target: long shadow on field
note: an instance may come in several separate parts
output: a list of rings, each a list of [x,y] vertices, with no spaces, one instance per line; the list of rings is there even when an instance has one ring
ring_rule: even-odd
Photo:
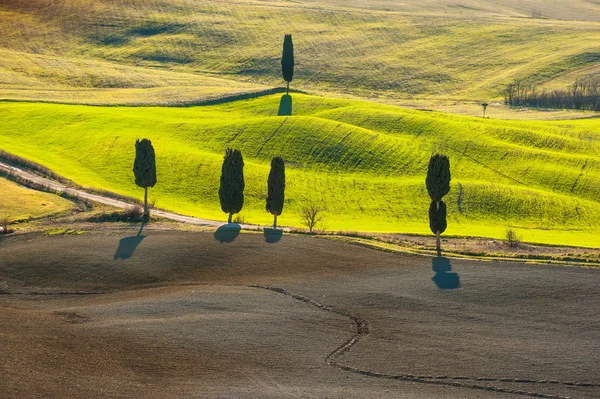
[[[238,236],[240,232],[241,228],[239,224],[233,223],[229,223],[224,225],[223,225],[218,228],[214,235],[215,239],[221,243],[230,243],[234,241]]]
[[[123,259],[123,260],[131,258],[139,245],[143,240],[146,236],[141,235],[146,222],[142,222],[139,230],[136,236],[126,237],[120,240],[119,245],[116,251],[114,256],[114,260]]]
[[[282,238],[283,231],[278,229],[266,228],[265,228],[263,232],[264,234],[265,242],[272,244],[279,242]]]
[[[278,116],[291,116],[292,114],[292,98],[290,95],[286,94],[281,97],[278,113]]]
[[[460,288],[460,276],[456,273],[452,273],[452,267],[449,259],[444,257],[439,256],[432,259],[432,269],[436,274],[432,279],[439,289],[445,290],[456,289]]]

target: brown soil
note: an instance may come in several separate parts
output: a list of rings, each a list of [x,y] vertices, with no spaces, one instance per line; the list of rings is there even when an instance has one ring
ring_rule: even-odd
[[[452,260],[452,275],[442,273],[433,282],[432,258],[389,253],[334,241],[287,235],[270,245],[261,234],[242,234],[229,244],[215,240],[214,232],[145,231],[143,239],[132,232],[105,231],[74,236],[25,235],[3,238],[0,242],[0,398],[274,398],[297,397],[326,398],[420,398],[565,397],[596,398],[600,396],[600,270],[582,268]],[[455,283],[460,279],[460,289],[438,289],[442,281]]]

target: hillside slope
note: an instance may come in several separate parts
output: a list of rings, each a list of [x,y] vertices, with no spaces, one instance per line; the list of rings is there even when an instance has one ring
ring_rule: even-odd
[[[600,6],[594,1],[575,0],[556,2],[479,1],[469,0],[459,4],[453,0],[418,2],[414,1],[370,2],[355,0],[348,2],[303,1],[295,2],[240,0],[226,2],[209,0],[187,1],[51,0],[0,1],[0,98],[74,102],[167,104],[208,98],[230,92],[248,91],[281,84],[279,60],[283,33],[294,33],[297,65],[294,87],[321,93],[327,92],[392,100],[454,102],[499,99],[506,84],[517,78],[551,87],[563,87],[579,76],[597,72],[600,65],[600,22],[524,18],[532,7],[551,10],[550,16],[600,20]]]
[[[288,184],[285,209],[280,223],[300,226],[299,211],[311,198],[327,207],[327,229],[428,233],[427,212],[429,202],[424,185],[427,162],[432,152],[439,151],[450,155],[453,175],[452,189],[447,199],[450,217],[448,234],[502,237],[508,225],[523,230],[525,240],[598,246],[592,229],[600,215],[598,195],[600,191],[600,122],[594,119],[569,122],[499,121],[404,109],[361,101],[332,99],[293,94],[293,117],[277,116],[281,96],[276,95],[213,106],[185,108],[127,108],[5,103],[0,104],[0,115],[5,126],[0,133],[0,148],[43,164],[83,185],[140,197],[141,192],[134,184],[131,170],[135,138],[146,137],[152,139],[157,152],[159,183],[150,193],[157,206],[194,216],[222,219],[217,193],[223,152],[229,146],[242,149],[246,163],[246,203],[242,214],[247,222],[268,224],[271,218],[264,210],[269,162],[274,155],[281,155],[288,163]]]

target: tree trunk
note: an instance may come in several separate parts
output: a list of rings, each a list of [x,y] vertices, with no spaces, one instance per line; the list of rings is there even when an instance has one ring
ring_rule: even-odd
[[[148,187],[145,187],[144,205],[144,217],[147,218],[148,218]]]
[[[230,213],[229,212],[228,220],[228,224],[231,224],[232,222],[232,215],[234,214]]]
[[[274,221],[273,225],[274,229],[277,229],[277,215],[274,215]]]
[[[286,82],[287,84],[286,94],[289,95],[289,88],[290,82]]]
[[[440,234],[439,230],[437,231],[436,232],[436,247],[437,255],[440,256],[441,256],[441,245]],[[440,202],[438,201],[436,201],[437,210],[439,211],[440,207]]]

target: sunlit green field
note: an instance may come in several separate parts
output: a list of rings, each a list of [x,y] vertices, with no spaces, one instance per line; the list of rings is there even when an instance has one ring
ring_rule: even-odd
[[[45,217],[51,215],[67,211],[73,209],[73,204],[67,200],[56,195],[40,192],[26,188],[0,177],[0,219],[7,217],[12,221],[18,221],[33,218]]]
[[[0,7],[0,98],[42,101],[106,104],[171,104],[196,101],[225,94],[282,85],[279,64],[283,34],[294,34],[297,66],[293,87],[328,96],[354,96],[431,108],[436,104],[469,103],[501,100],[504,86],[516,79],[538,83],[547,87],[568,87],[577,77],[596,72],[600,66],[600,18],[600,4],[581,0],[544,4],[538,1],[500,0],[489,4],[471,0],[340,1],[214,0],[60,0],[31,0],[19,2],[4,2]],[[533,8],[539,8],[547,19],[530,19]],[[472,115],[480,115],[476,107],[467,111]]]
[[[135,186],[132,171],[135,138],[147,137],[152,140],[157,152],[158,184],[150,193],[157,206],[185,214],[226,221],[218,202],[220,167],[225,148],[229,146],[241,149],[245,158],[246,200],[242,215],[248,223],[269,224],[272,217],[265,212],[266,185],[271,157],[280,155],[287,161],[287,183],[286,206],[279,223],[290,226],[301,226],[299,211],[310,198],[327,208],[325,227],[329,230],[348,230],[415,233],[428,233],[427,213],[429,202],[424,183],[429,156],[437,150],[450,156],[453,177],[451,193],[446,197],[449,210],[448,235],[503,237],[507,227],[515,227],[526,241],[594,246],[599,243],[594,229],[600,216],[600,120],[556,121],[502,121],[404,109],[362,101],[337,99],[293,94],[293,117],[277,116],[281,97],[276,95],[212,106],[181,108],[140,107],[136,108],[14,103],[0,103],[0,148],[38,162],[83,185],[141,198],[144,191]]]

